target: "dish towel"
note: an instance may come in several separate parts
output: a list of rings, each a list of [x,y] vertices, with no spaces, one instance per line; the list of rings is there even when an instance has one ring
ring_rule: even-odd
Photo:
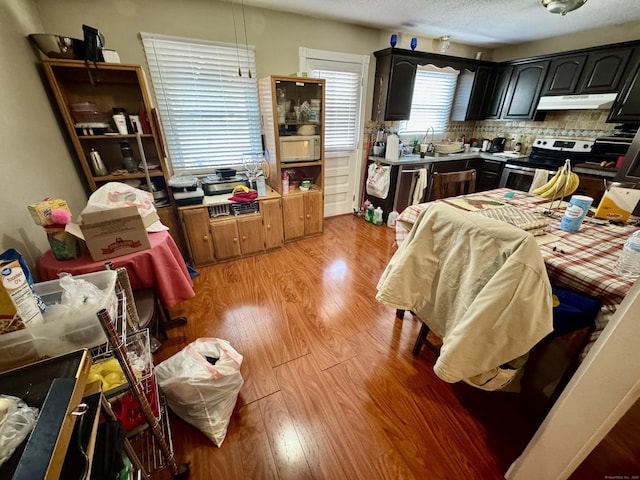
[[[427,171],[424,167],[418,170],[418,176],[416,180],[414,189],[413,194],[412,205],[415,205],[421,203],[423,199],[424,191],[427,185]]]
[[[548,182],[549,175],[554,173],[544,169],[535,169],[533,181],[529,189],[529,193],[531,193],[537,188],[544,185]]]

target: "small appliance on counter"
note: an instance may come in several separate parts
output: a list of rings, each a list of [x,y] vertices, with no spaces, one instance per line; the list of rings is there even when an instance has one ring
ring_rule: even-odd
[[[169,179],[168,184],[174,193],[181,193],[191,191],[195,191],[198,185],[198,180],[196,176],[190,175],[174,175]]]
[[[236,174],[234,169],[233,172],[233,176],[227,176],[225,172],[221,175],[220,172],[224,169],[219,169],[216,174],[208,176],[202,180],[202,187],[204,194],[208,196],[232,193],[234,187],[240,185],[250,187],[248,179],[245,174]]]
[[[499,153],[504,151],[506,142],[506,138],[504,137],[497,137],[492,140],[488,149],[489,154],[490,153]]]
[[[176,192],[175,191],[173,195],[177,205],[182,206],[195,205],[203,203],[204,196],[204,192],[202,188],[198,187],[190,191]]]

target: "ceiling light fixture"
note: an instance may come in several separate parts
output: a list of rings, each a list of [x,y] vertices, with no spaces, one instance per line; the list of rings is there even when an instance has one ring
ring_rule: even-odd
[[[446,53],[450,45],[450,36],[441,36],[443,37],[439,37],[439,49],[440,53]]]
[[[586,3],[587,0],[541,0],[541,5],[547,9],[551,13],[563,15],[563,16],[570,12],[579,8]]]

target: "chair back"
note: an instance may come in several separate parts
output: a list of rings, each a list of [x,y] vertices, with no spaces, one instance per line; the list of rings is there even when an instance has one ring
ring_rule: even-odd
[[[433,182],[434,200],[471,193],[475,193],[476,173],[476,169],[462,171],[445,173],[433,173]]]

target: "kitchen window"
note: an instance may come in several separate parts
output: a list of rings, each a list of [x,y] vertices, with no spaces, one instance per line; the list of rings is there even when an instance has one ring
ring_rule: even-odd
[[[223,166],[236,166],[242,163],[241,154],[251,152],[262,152],[261,135],[261,121],[255,63],[255,47],[160,35],[142,33],[143,44],[148,63],[170,159],[174,172],[197,174],[211,173],[214,169]]]
[[[417,66],[412,101],[410,119],[399,123],[399,134],[423,135],[431,126],[434,130],[434,134],[441,134],[445,132],[452,106],[459,72],[451,67],[437,67],[433,65]]]

